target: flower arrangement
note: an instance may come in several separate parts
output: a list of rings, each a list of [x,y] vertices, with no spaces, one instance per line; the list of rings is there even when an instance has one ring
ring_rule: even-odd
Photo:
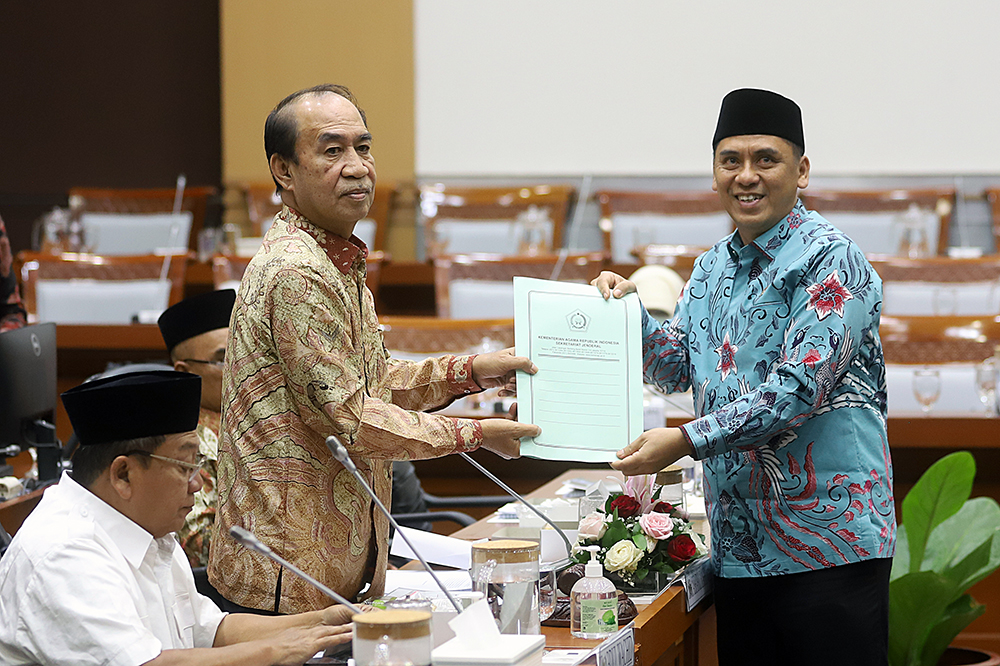
[[[654,490],[654,475],[628,477],[623,492],[610,494],[602,511],[598,510],[580,520],[578,541],[581,546],[598,545],[600,550],[597,556],[607,571],[618,575],[625,584],[633,586],[653,572],[669,574],[698,558],[704,551],[695,543],[687,512],[659,499],[659,490]],[[575,560],[582,563],[589,560],[590,552],[578,550],[574,555]],[[698,535],[701,539],[704,546],[704,536]]]

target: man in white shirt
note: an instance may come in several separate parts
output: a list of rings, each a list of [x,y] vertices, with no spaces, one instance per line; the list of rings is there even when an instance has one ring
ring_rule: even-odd
[[[47,491],[40,503],[24,523],[0,563],[0,663],[13,666],[37,664],[107,664],[112,666],[226,664],[240,665],[301,664],[317,652],[350,639],[350,612],[341,606],[295,615],[274,617],[223,613],[211,600],[197,593],[189,564],[172,533],[182,525],[201,484],[197,434],[201,381],[196,375],[171,371],[126,374],[88,383],[64,393],[62,399],[81,444],[73,458],[73,470]]]

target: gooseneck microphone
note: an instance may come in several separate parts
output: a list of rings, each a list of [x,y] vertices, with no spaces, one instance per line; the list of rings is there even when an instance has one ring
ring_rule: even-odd
[[[559,534],[565,543],[567,548],[567,558],[571,557],[573,553],[573,546],[565,532],[543,513],[516,492],[497,477],[476,461],[468,454],[464,452],[459,452],[460,457],[461,456],[515,499],[532,511]]]
[[[454,608],[456,612],[461,613],[463,609],[451,593],[443,584],[437,576],[434,571],[415,547],[400,526],[357,469],[346,448],[337,436],[332,435],[326,438],[325,443],[335,458],[354,476],[384,515],[385,515],[396,530],[396,534],[401,537],[415,555]]]
[[[350,609],[356,614],[361,613],[361,609],[336,592],[304,572],[286,560],[274,553],[272,549],[259,540],[250,531],[238,526],[232,526],[228,532],[234,539],[246,547],[255,551],[265,556],[286,568],[331,598]]]

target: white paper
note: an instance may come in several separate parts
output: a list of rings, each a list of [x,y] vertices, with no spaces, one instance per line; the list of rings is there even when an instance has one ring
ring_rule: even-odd
[[[401,527],[407,537],[428,563],[449,566],[454,568],[467,570],[471,568],[471,542],[433,533],[411,528]],[[393,538],[390,554],[411,559],[418,559],[404,539],[397,535]]]
[[[500,636],[500,632],[486,599],[482,599],[472,604],[448,623],[459,642],[470,645],[482,646],[484,644],[488,644],[488,640]]]
[[[428,572],[420,570],[390,569],[386,571],[385,590],[390,591],[403,590],[412,591],[441,592],[439,588]],[[467,571],[446,571],[436,570],[435,573],[445,587],[451,591],[471,590],[471,578]]]
[[[517,372],[519,421],[537,424],[542,430],[541,436],[523,441],[520,454],[539,458],[585,462],[612,462],[617,452],[642,434],[643,413],[641,358],[641,311],[637,297],[631,293],[620,299],[605,300],[595,287],[589,285],[515,277],[515,345],[518,355],[530,358],[538,368],[536,375]]]

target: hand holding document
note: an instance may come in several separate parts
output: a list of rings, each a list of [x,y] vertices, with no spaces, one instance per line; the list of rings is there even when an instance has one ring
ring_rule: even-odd
[[[642,434],[641,316],[638,298],[633,292],[622,298],[605,300],[596,288],[589,285],[516,277],[514,281],[515,303],[515,345],[517,354],[531,359],[538,368],[537,374],[517,373],[518,420],[540,426],[542,434],[522,443],[520,454],[539,458],[585,462],[608,462],[616,460],[615,453]]]

